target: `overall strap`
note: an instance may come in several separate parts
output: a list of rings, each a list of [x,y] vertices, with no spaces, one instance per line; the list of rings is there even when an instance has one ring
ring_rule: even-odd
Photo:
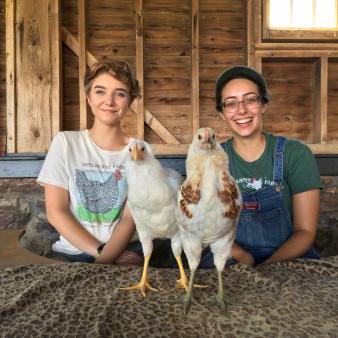
[[[220,144],[223,149],[224,149],[227,154],[229,154],[230,149],[229,142],[230,141],[226,141]],[[231,165],[229,161],[229,171],[231,175]]]
[[[283,159],[284,147],[286,142],[286,138],[282,136],[278,136],[276,142],[275,150],[274,155],[274,160],[273,177],[274,183],[275,181],[276,188],[280,188],[283,177]]]

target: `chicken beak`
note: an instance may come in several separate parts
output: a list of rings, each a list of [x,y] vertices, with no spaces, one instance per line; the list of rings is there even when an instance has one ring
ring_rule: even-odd
[[[136,145],[132,147],[131,152],[131,159],[135,161],[138,161],[143,160],[143,154],[142,150],[141,150],[136,146],[138,145]]]
[[[209,132],[208,129],[205,129],[204,135],[204,139],[208,149],[212,149],[213,147],[213,141],[212,137]]]

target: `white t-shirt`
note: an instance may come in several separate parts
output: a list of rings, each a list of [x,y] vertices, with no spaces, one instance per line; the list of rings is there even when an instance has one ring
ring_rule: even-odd
[[[60,132],[54,137],[47,155],[37,180],[39,184],[49,184],[63,188],[69,192],[70,200],[70,211],[83,226],[101,242],[105,242],[109,239],[114,227],[118,222],[127,196],[127,183],[125,175],[125,165],[129,152],[129,145],[119,151],[109,151],[99,148],[90,137],[88,130],[81,131],[70,131]],[[60,236],[59,240],[53,246],[54,251],[70,254],[78,254],[83,253],[67,241],[64,237]]]

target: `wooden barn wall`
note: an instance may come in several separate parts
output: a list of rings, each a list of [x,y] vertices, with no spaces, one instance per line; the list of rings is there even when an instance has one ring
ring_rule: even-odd
[[[215,108],[215,80],[223,70],[233,65],[246,64],[245,52],[246,38],[246,1],[211,1],[200,1],[200,43],[199,47],[200,61],[200,127],[209,126],[215,129],[221,141],[230,135],[228,131]]]
[[[308,143],[312,143],[313,137],[312,131],[313,123],[314,82],[313,71],[313,61],[308,59],[291,59],[286,58],[282,59],[263,59],[262,66],[262,72],[266,79],[270,95],[270,102],[264,117],[263,122],[264,129],[275,134],[282,134],[288,137],[300,139]]]
[[[6,125],[7,121],[6,116],[6,57],[5,34],[5,0],[0,0],[0,154],[4,153],[6,149]]]
[[[328,142],[332,142],[338,143],[338,58],[329,58],[328,69]]]
[[[175,1],[152,0],[154,1],[144,1],[143,7],[144,15],[144,91],[145,107],[158,118],[161,123],[166,126],[171,133],[182,143],[188,143],[191,139],[192,126],[191,89],[191,11],[191,0]],[[159,136],[149,128],[145,128],[145,139],[152,143],[163,143]]]
[[[148,125],[154,116],[180,144],[189,144],[197,125],[214,127],[221,141],[229,136],[229,132],[220,119],[214,103],[214,89],[216,77],[226,68],[236,64],[250,64],[261,70],[266,78],[272,98],[264,119],[264,127],[267,131],[300,139],[313,145],[316,153],[338,153],[338,44],[316,41],[267,41],[261,35],[262,0],[108,0],[86,0],[86,43],[90,58],[128,61],[135,72],[140,50],[137,46],[136,3],[142,3],[143,32],[142,37],[144,108],[152,114],[144,125],[144,136],[147,141],[154,144],[173,143],[171,137],[165,141]],[[79,65],[78,0],[60,0],[63,34],[74,40],[71,44],[63,36],[61,63],[62,67],[61,90],[60,130],[80,130]],[[48,104],[45,100],[40,108],[41,116],[34,115],[40,129],[33,139],[26,138],[26,120],[32,118],[20,108],[17,112],[17,136],[21,146],[16,150],[36,152],[46,148],[55,128],[48,125],[55,123],[55,112],[48,111]],[[0,152],[4,152],[7,132],[6,103],[6,61],[5,0],[0,0]],[[123,122],[123,128],[130,136],[137,136],[140,127],[135,112],[130,111]],[[175,146],[183,154],[187,147],[174,144],[168,148],[167,153],[175,153]],[[22,89],[28,81],[28,74],[23,81],[21,73],[17,85]],[[40,14],[33,14],[46,26],[45,14],[39,8]],[[17,103],[24,108],[25,102],[20,91]],[[46,42],[49,36],[41,31],[41,39]],[[48,67],[48,58],[41,61],[44,67]],[[22,0],[16,0],[26,13]],[[21,55],[32,55],[28,50]],[[92,122],[92,115],[89,120],[89,127]],[[41,99],[48,96],[42,93]],[[319,78],[324,86],[320,87]],[[30,128],[35,122],[30,121]],[[57,0],[49,0],[51,4]],[[20,15],[17,8],[16,16]]]
[[[192,35],[191,0],[177,1],[149,0],[143,2],[144,54],[144,98],[145,106],[169,131],[180,143],[186,144],[191,142],[192,134],[192,70],[191,53]],[[199,4],[199,46],[200,68],[200,126],[208,125],[216,128],[221,138],[225,138],[228,134],[215,109],[214,98],[214,87],[215,79],[222,70],[231,65],[244,63],[246,21],[245,17],[246,1],[201,0]],[[120,59],[128,61],[135,71],[135,0],[121,1],[100,0],[87,2],[87,49],[98,59]],[[63,129],[79,130],[78,58],[64,43],[63,48],[63,77],[64,81],[63,94]],[[77,0],[62,1],[62,23],[73,36],[77,38]],[[136,136],[136,114],[130,113],[123,122],[123,126],[130,135]],[[151,143],[165,143],[152,129],[145,125],[145,139]]]
[[[78,57],[64,43],[62,46],[62,61],[63,91],[62,90],[63,98],[63,107],[62,130],[80,130],[79,113],[79,84],[78,75],[79,71],[78,62]],[[62,24],[76,39],[78,29],[77,24],[78,20],[77,9],[77,0],[70,0],[61,2]]]

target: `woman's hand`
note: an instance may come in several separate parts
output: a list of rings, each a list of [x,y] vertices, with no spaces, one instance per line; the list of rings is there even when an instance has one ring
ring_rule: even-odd
[[[115,227],[110,238],[104,247],[100,255],[96,258],[95,262],[102,264],[115,264],[121,258],[120,262],[127,262],[123,264],[136,264],[136,258],[133,254],[135,253],[128,254],[124,254],[124,250],[127,246],[133,236],[135,232],[135,224],[131,214],[126,204],[125,206],[122,217],[118,224]]]
[[[255,262],[253,257],[249,252],[240,247],[235,241],[232,248],[232,257],[238,261],[239,262],[245,264],[249,266],[255,266]]]
[[[132,251],[124,250],[121,255],[115,260],[115,264],[118,265],[134,265],[143,266],[143,259],[136,253]]]
[[[247,265],[253,267],[255,266],[255,262],[253,257],[249,252],[242,250],[244,251],[237,259],[239,262]]]

